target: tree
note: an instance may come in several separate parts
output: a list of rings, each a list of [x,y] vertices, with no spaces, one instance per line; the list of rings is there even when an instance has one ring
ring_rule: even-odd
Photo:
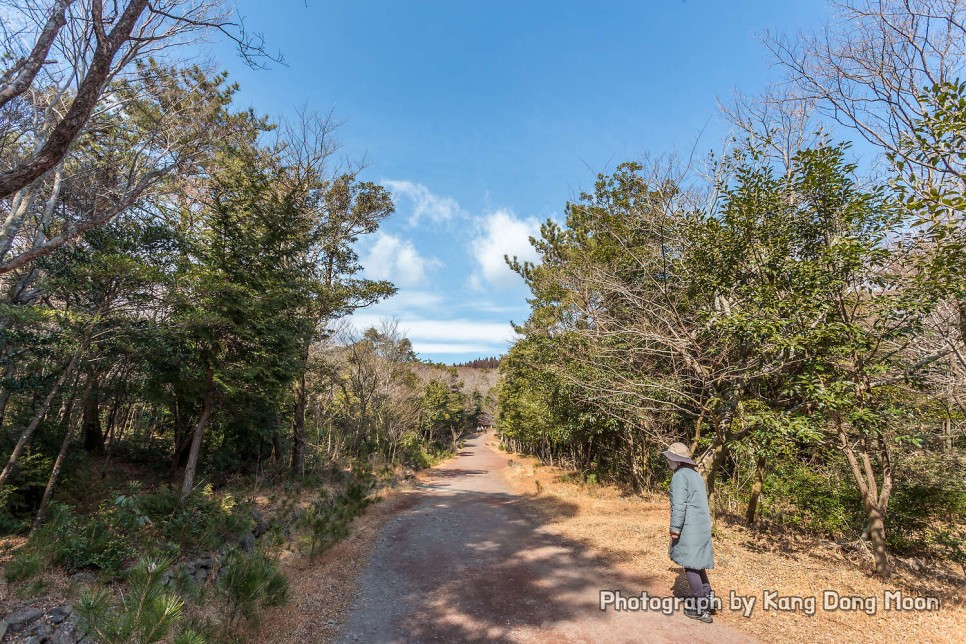
[[[921,295],[933,299],[951,298],[959,312],[957,352],[966,352],[966,300],[958,276],[962,274],[966,232],[961,199],[966,172],[962,150],[962,99],[964,92],[959,79],[966,57],[966,7],[958,0],[846,0],[835,4],[838,10],[835,22],[816,34],[801,34],[796,38],[767,35],[764,42],[787,71],[802,97],[813,102],[829,117],[851,129],[878,148],[890,162],[905,191],[907,202],[907,225],[918,234],[919,251],[910,267],[922,274]]]
[[[13,163],[0,172],[0,198],[8,197],[28,187],[61,162],[84,129],[97,106],[104,105],[104,89],[133,62],[183,41],[195,32],[217,29],[227,33],[228,22],[220,2],[189,2],[185,0],[164,0],[154,3],[144,0],[130,0],[105,13],[103,0],[57,0],[45,13],[35,0],[25,0],[8,4],[5,22],[26,27],[18,32],[5,34],[9,49],[6,53],[16,62],[0,76],[0,107],[25,93],[33,86],[54,88],[59,97],[71,97],[62,113],[50,111],[32,146],[17,142],[22,155],[5,157]],[[242,33],[235,37],[243,54],[249,57],[265,54],[263,47]],[[48,64],[48,54],[54,48],[65,57],[55,65]],[[28,43],[34,29],[37,33],[33,46]],[[41,15],[48,16],[43,22],[33,22]]]
[[[218,149],[218,135],[229,139],[248,126],[246,114],[231,114],[228,106],[237,87],[225,84],[225,75],[211,75],[199,68],[176,69],[149,62],[138,66],[130,77],[111,84],[109,98],[125,108],[100,112],[91,119],[92,134],[74,142],[71,155],[58,164],[51,177],[44,177],[12,196],[0,236],[0,275],[17,271],[59,247],[77,240],[83,232],[106,223],[123,212],[133,209],[154,210],[165,198],[162,180],[176,168],[192,175]],[[53,103],[44,108],[55,111],[59,107]]]

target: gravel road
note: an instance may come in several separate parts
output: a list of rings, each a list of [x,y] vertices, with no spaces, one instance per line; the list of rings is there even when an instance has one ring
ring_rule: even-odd
[[[630,575],[590,556],[583,545],[548,533],[523,507],[519,496],[512,494],[502,475],[509,458],[484,444],[484,435],[470,439],[457,457],[434,469],[419,487],[417,500],[386,523],[359,581],[359,593],[337,642],[395,642],[746,642],[751,638],[721,623],[707,625],[690,620],[679,613],[601,611],[598,607],[600,589],[620,590],[626,597],[646,591],[654,596],[666,596],[674,574],[665,569],[646,576]]]

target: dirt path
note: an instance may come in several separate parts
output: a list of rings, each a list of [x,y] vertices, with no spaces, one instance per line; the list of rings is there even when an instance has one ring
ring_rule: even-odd
[[[598,607],[600,589],[620,590],[626,597],[646,591],[655,597],[669,595],[670,574],[665,570],[655,571],[653,576],[629,576],[590,556],[582,544],[549,534],[522,506],[520,496],[512,494],[502,474],[507,466],[507,457],[485,445],[483,435],[469,440],[458,457],[432,470],[419,489],[416,501],[384,525],[372,556],[359,579],[359,595],[337,642],[619,642],[660,641],[729,642],[749,641],[749,637],[719,622],[709,626],[688,619],[679,612],[670,616],[655,612],[601,612]]]

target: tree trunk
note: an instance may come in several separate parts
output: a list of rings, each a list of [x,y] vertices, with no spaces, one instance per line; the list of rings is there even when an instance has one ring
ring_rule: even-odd
[[[52,469],[34,522],[31,529],[31,533],[35,532],[44,522],[51,497],[64,461],[74,434],[74,423],[70,422],[70,411],[68,410],[67,415],[68,419],[67,428],[61,447]]]
[[[633,428],[629,427],[626,430],[628,462],[631,477],[632,489],[635,494],[641,494],[643,490],[642,485],[642,477],[641,477],[635,438]]]
[[[84,440],[83,445],[84,450],[90,452],[102,452],[104,448],[104,439],[100,419],[100,392],[98,386],[98,376],[94,369],[90,369],[88,373],[88,380],[83,399],[83,415],[82,424]]]
[[[105,438],[105,444],[113,444],[117,433],[115,430],[117,422],[117,418],[122,402],[122,394],[115,394],[107,420],[107,430]]]
[[[891,573],[891,563],[888,556],[886,545],[886,538],[884,518],[875,506],[867,506],[868,523],[867,530],[873,553],[873,557],[876,573],[887,578]]]
[[[6,385],[6,381],[14,375],[14,361],[10,361],[5,368],[2,377],[4,382],[0,391],[0,429],[2,429],[5,417],[7,405],[11,394],[11,388]]]
[[[882,485],[880,490],[875,477],[869,451],[869,442],[867,436],[860,439],[854,448],[850,443],[842,419],[836,419],[837,431],[841,447],[848,461],[855,481],[861,493],[867,518],[866,534],[871,543],[876,574],[885,577],[889,577],[892,571],[886,545],[885,518],[892,485],[891,458],[884,437],[878,436],[877,441],[882,468]]]
[[[755,477],[745,517],[746,523],[750,526],[754,527],[758,504],[763,485],[763,479],[766,461],[765,456],[759,455],[756,461],[756,466]]]
[[[303,477],[305,472],[305,429],[306,391],[305,374],[303,370],[296,384],[294,417],[293,418],[293,440],[291,465],[293,473],[296,477]]]
[[[206,387],[201,415],[195,425],[185,471],[181,494],[182,502],[190,494],[193,488],[202,440],[204,430],[211,417],[214,398],[214,366],[208,366],[206,372]]]
[[[78,349],[60,375],[28,426],[21,435],[0,476],[0,489],[5,484],[11,474],[24,447],[42,421],[55,397],[59,392],[63,384],[75,367],[81,355],[82,350]]]
[[[708,497],[711,498],[714,493],[716,475],[718,470],[726,455],[726,442],[724,438],[723,432],[719,431],[716,437],[711,449],[702,456],[698,461],[698,471],[704,475],[706,483]]]
[[[283,454],[283,447],[281,439],[280,426],[281,421],[279,415],[276,413],[272,434],[273,460],[277,463],[282,463],[284,455]]]

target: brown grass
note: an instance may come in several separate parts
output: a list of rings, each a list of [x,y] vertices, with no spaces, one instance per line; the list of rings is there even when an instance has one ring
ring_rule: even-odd
[[[709,575],[716,593],[725,599],[725,607],[715,618],[765,641],[812,642],[862,641],[867,642],[939,642],[962,641],[966,628],[966,593],[962,584],[950,579],[904,573],[886,583],[862,570],[870,567],[871,558],[858,562],[848,560],[836,544],[813,539],[784,537],[780,539],[719,520],[715,527],[716,568]],[[679,569],[667,557],[669,505],[665,497],[629,496],[612,487],[580,485],[563,480],[564,470],[541,465],[534,459],[514,455],[514,466],[508,469],[507,477],[514,490],[527,496],[527,506],[550,531],[578,541],[622,569],[639,574],[658,572],[666,582],[648,591],[654,594],[687,594],[687,584]],[[909,595],[929,594],[942,600],[939,612],[885,612],[882,608],[885,591],[900,590]],[[833,590],[842,595],[876,598],[877,614],[822,610],[823,590]],[[787,596],[816,597],[815,614],[761,610],[765,589]],[[728,591],[758,599],[750,618],[728,609]],[[564,514],[554,511],[565,503],[578,509]]]

